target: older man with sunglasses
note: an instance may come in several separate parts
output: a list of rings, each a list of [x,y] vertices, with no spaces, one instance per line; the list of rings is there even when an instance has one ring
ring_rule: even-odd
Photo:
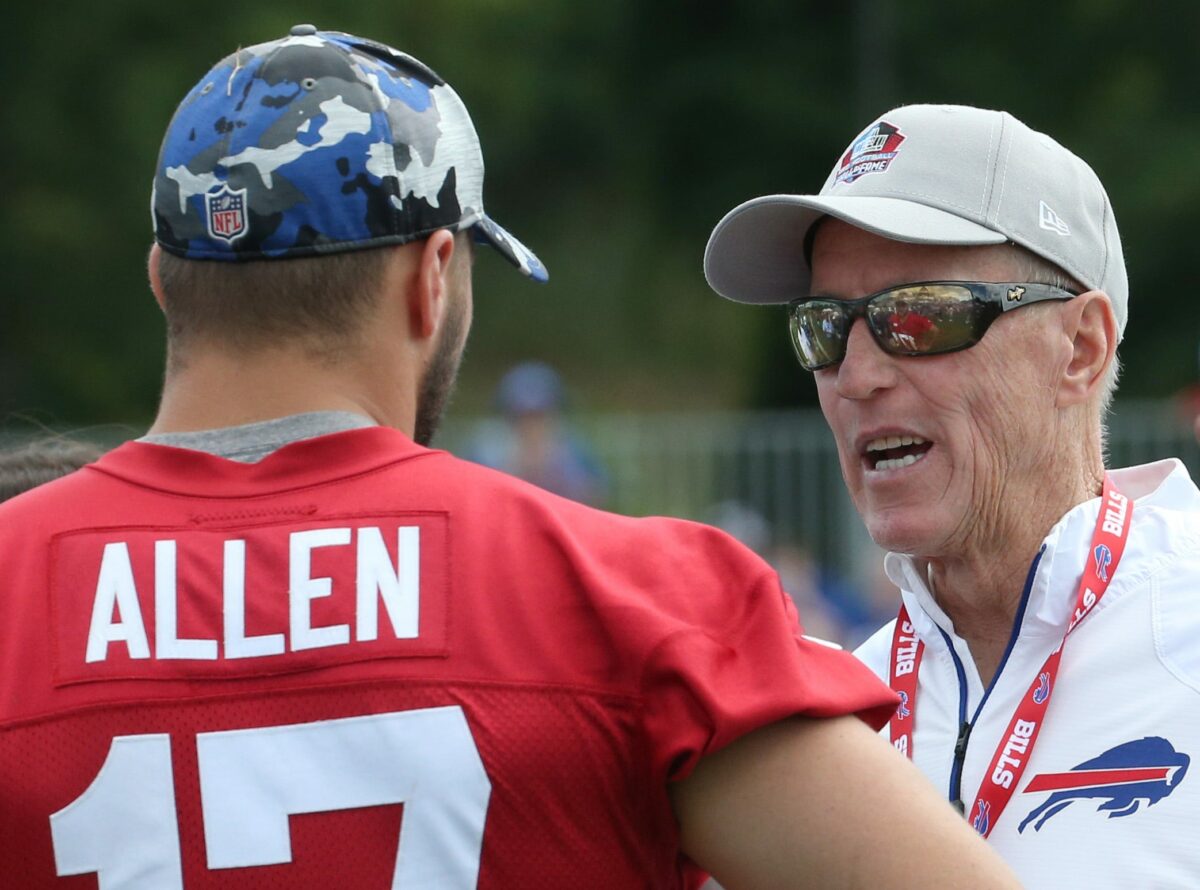
[[[740,302],[786,304],[796,357],[816,378],[822,409],[836,439],[844,480],[874,540],[887,549],[886,572],[902,591],[897,618],[863,645],[858,654],[899,693],[903,702],[885,731],[1034,888],[1200,886],[1200,779],[1188,776],[1190,759],[1200,752],[1200,493],[1178,460],[1106,471],[1103,422],[1118,378],[1116,351],[1127,321],[1129,287],[1111,203],[1094,172],[1074,154],[1005,113],[967,107],[914,105],[888,111],[849,144],[817,195],[770,195],[741,204],[716,225],[705,254],[705,274],[717,293]],[[900,311],[921,318],[896,326]]]

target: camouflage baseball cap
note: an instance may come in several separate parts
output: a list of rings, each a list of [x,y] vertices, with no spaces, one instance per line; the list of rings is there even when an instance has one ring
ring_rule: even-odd
[[[419,60],[383,44],[338,32],[318,31],[313,25],[297,25],[286,38],[238,50],[210,70],[181,102],[165,135],[157,166],[151,206],[156,240],[167,252],[194,259],[239,260],[298,257],[411,242],[440,229],[471,230],[478,242],[491,244],[530,278],[545,282],[548,272],[533,253],[485,214],[482,199],[484,165],[478,138],[464,103],[445,81]]]

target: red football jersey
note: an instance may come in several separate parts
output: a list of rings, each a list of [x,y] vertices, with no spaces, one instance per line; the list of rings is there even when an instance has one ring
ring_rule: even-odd
[[[794,611],[769,566],[720,531],[680,520],[623,518],[567,501],[501,474],[416,445],[396,431],[373,427],[297,442],[252,465],[169,447],[129,442],[90,467],[0,505],[0,871],[10,886],[136,888],[588,888],[693,886],[699,874],[680,852],[666,785],[688,775],[700,758],[759,726],[789,716],[859,713],[878,727],[894,706],[892,694],[851,656],[801,639]]]
[[[937,329],[935,324],[927,315],[917,312],[909,311],[904,314],[893,312],[889,317],[889,324],[893,332],[906,337],[914,341]]]

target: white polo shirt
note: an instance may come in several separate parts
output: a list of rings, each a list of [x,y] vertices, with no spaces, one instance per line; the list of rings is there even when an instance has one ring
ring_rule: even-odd
[[[1103,600],[1067,638],[1054,693],[1028,765],[989,840],[1029,888],[1200,888],[1200,762],[1200,672],[1200,492],[1178,459],[1112,471],[1116,486],[1135,503],[1125,554]],[[924,576],[910,557],[889,553],[884,564],[890,579],[899,586],[916,633],[926,648],[919,668],[913,762],[952,800],[961,799],[969,809],[1019,701],[1067,630],[1100,506],[1097,497],[1072,509],[1051,529],[1031,567],[1006,655],[991,686],[984,688],[966,644],[931,595]],[[855,653],[886,682],[894,621],[869,638]],[[972,725],[959,770],[954,747],[965,723]],[[1061,790],[1030,791],[1037,777]]]

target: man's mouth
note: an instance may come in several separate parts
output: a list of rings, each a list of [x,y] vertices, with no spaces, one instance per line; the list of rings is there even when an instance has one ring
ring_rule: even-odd
[[[868,442],[864,449],[863,458],[869,470],[882,471],[900,469],[911,465],[922,459],[934,444],[919,436],[907,435],[878,437]]]

